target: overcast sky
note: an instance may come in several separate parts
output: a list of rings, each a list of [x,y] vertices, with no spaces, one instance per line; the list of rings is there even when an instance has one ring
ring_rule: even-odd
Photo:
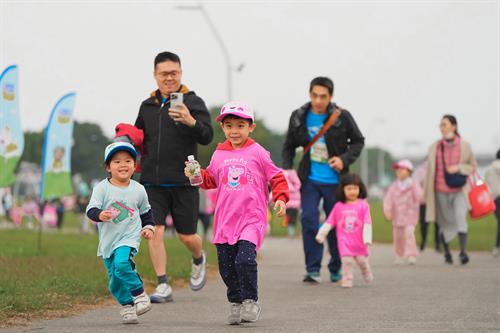
[[[500,1],[307,1],[216,2],[204,1],[204,5],[228,48],[233,66],[245,63],[242,71],[233,73],[233,97],[253,105],[257,113],[273,130],[286,131],[290,112],[308,100],[308,82],[315,76],[328,75],[336,82],[335,101],[353,113],[370,146],[379,145],[399,156],[423,154],[430,143],[439,137],[438,123],[444,113],[457,115],[462,136],[470,141],[475,152],[493,154],[500,146]],[[178,53],[183,63],[184,82],[211,106],[224,103],[227,97],[225,63],[221,50],[200,11],[175,9],[177,2],[153,1],[0,1],[0,67],[19,64],[22,123],[25,130],[43,129],[56,100],[69,91],[77,92],[75,116],[78,121],[98,122],[109,136],[117,122],[134,122],[140,104],[156,86],[152,76],[154,55],[165,50]]]

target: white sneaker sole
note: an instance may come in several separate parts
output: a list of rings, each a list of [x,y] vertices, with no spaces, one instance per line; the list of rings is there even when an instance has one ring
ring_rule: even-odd
[[[200,283],[196,284],[191,281],[190,282],[190,287],[192,291],[198,291],[202,289],[205,286],[206,282],[206,274],[203,279]]]
[[[137,318],[133,318],[135,319],[122,320],[122,324],[137,324],[139,323]]]
[[[161,303],[172,302],[173,300],[173,296],[171,295],[165,296],[151,295],[150,298],[151,303],[157,303],[155,304]]]

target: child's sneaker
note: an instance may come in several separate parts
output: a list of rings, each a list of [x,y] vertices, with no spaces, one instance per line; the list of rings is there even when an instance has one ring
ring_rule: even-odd
[[[394,260],[393,264],[396,265],[402,265],[404,262],[403,258],[399,257],[396,257]]]
[[[261,307],[256,301],[249,299],[243,301],[241,311],[241,321],[244,322],[256,322],[259,318],[261,311]]]
[[[144,291],[143,293],[133,298],[137,316],[139,316],[151,310],[152,308],[151,302],[149,297],[148,296]]]
[[[350,279],[343,278],[341,282],[341,287],[346,288],[352,288],[353,286],[353,281],[354,280]]]
[[[230,306],[230,313],[227,319],[229,325],[237,325],[241,323],[241,312],[242,304],[240,303],[231,303]]]
[[[120,313],[122,317],[122,323],[125,324],[137,324],[138,322],[138,318],[137,316],[135,307],[132,305],[124,305],[121,310]]]
[[[197,291],[202,289],[204,286],[206,282],[206,256],[204,252],[202,252],[202,263],[198,265],[195,265],[193,261],[192,266],[192,268],[190,278],[190,287],[193,291]]]
[[[161,283],[156,287],[155,291],[150,297],[151,302],[154,303],[160,303],[169,302],[173,301],[172,293],[172,289],[169,284],[165,283]]]
[[[416,263],[416,258],[415,256],[412,256],[408,257],[408,264],[411,265],[415,265]]]

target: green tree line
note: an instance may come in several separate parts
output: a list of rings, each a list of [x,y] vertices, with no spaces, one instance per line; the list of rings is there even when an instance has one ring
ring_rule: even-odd
[[[93,179],[101,179],[105,177],[106,173],[103,166],[103,156],[104,148],[112,141],[103,132],[99,124],[84,122],[75,122],[71,160],[72,174],[81,174],[84,180],[88,182]],[[282,165],[281,151],[285,138],[285,133],[280,132],[270,129],[262,119],[256,118],[257,126],[251,137],[269,151],[273,160],[278,166]],[[27,131],[25,135],[25,148],[21,160],[41,165],[44,137],[43,131],[38,132]],[[219,112],[220,107],[211,107],[210,111],[214,133],[214,138],[208,146],[199,146],[198,159],[202,166],[206,167],[209,163],[212,154],[216,148],[217,144],[224,142],[225,138],[220,125],[215,119]],[[390,167],[393,159],[389,153],[378,148],[365,148],[368,156],[368,174],[371,184],[378,178],[378,160],[379,152],[384,155],[384,175],[391,175]],[[354,172],[360,173],[360,159],[350,168]],[[297,167],[302,155],[299,150],[294,161]]]

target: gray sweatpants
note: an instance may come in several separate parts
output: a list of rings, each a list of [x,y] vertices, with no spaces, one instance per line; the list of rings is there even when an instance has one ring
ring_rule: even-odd
[[[459,233],[467,233],[468,228],[466,216],[468,211],[467,202],[465,195],[462,191],[455,193],[448,193],[436,192],[436,206],[437,220],[440,230],[444,237],[446,243],[448,243]]]

